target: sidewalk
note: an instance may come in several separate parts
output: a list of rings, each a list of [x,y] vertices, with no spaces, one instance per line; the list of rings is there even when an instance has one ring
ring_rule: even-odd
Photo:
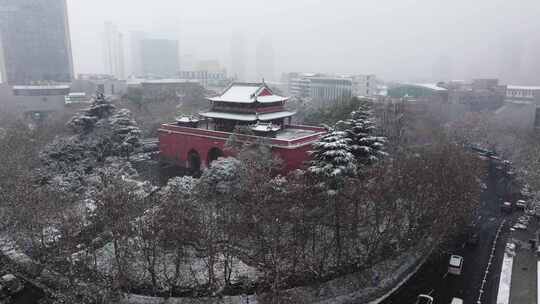
[[[531,217],[529,224],[526,230],[512,228],[504,258],[502,267],[498,293],[497,304],[515,303],[524,304],[540,304],[537,292],[537,285],[539,273],[538,263],[539,263],[536,253],[536,247],[533,251],[529,242],[530,239],[536,239],[536,231],[540,226],[538,220]],[[520,211],[519,216],[524,215]]]

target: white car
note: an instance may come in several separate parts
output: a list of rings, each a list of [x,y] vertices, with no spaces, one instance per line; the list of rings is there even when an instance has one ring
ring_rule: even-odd
[[[455,275],[460,275],[462,271],[463,265],[463,257],[462,257],[458,255],[451,255],[448,268],[448,273]]]
[[[464,303],[462,299],[458,298],[456,298],[454,297],[451,302],[450,304],[462,304]]]
[[[434,300],[431,296],[423,294],[420,294],[417,298],[415,304],[433,304]]]
[[[512,228],[518,230],[527,230],[528,226],[524,224],[520,223],[517,223],[513,225]]]

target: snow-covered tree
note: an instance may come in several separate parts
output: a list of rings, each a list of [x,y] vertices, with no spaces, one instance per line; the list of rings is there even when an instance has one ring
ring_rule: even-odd
[[[367,103],[362,103],[357,110],[351,113],[350,119],[338,122],[338,128],[344,131],[347,138],[350,139],[350,151],[354,156],[356,163],[359,167],[372,165],[388,154],[384,150],[384,145],[386,142],[386,138],[377,136],[375,134],[376,126],[374,120],[374,116],[372,111]]]
[[[319,141],[313,144],[313,149],[310,153],[312,159],[308,171],[322,178],[328,178],[332,180],[340,179],[346,176],[354,175],[356,171],[356,167],[354,155],[351,152],[351,144],[352,140],[347,137],[347,132],[331,130],[328,134],[324,135]]]

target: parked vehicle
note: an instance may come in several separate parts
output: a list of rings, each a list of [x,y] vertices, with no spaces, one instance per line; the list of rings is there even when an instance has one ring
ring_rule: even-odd
[[[464,303],[462,299],[454,297],[451,302],[450,304],[462,304]]]
[[[527,230],[528,226],[524,224],[520,223],[517,223],[513,225],[512,228],[518,230]]]
[[[458,255],[451,255],[449,262],[448,271],[448,273],[455,275],[460,275],[462,271],[464,258]]]
[[[527,204],[525,200],[518,200],[516,203],[516,208],[520,210],[525,210],[527,208]]]
[[[526,215],[523,215],[518,218],[518,223],[520,223],[525,225],[529,225],[530,220],[530,216]]]
[[[505,201],[501,206],[501,211],[505,212],[510,213],[513,211],[513,206],[511,202]]]
[[[420,294],[417,298],[415,304],[433,304],[434,300],[431,296],[423,294]]]

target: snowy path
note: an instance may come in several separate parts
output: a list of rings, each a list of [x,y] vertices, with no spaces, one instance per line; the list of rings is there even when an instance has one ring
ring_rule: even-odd
[[[368,303],[369,304],[378,304],[382,302],[395,292],[402,286],[414,275],[418,272],[418,271],[424,264],[429,257],[429,253],[418,265],[417,267],[394,287],[381,297]]]
[[[513,260],[513,256],[505,252],[503,260],[501,273],[498,292],[497,299],[497,304],[509,304],[512,272]]]

